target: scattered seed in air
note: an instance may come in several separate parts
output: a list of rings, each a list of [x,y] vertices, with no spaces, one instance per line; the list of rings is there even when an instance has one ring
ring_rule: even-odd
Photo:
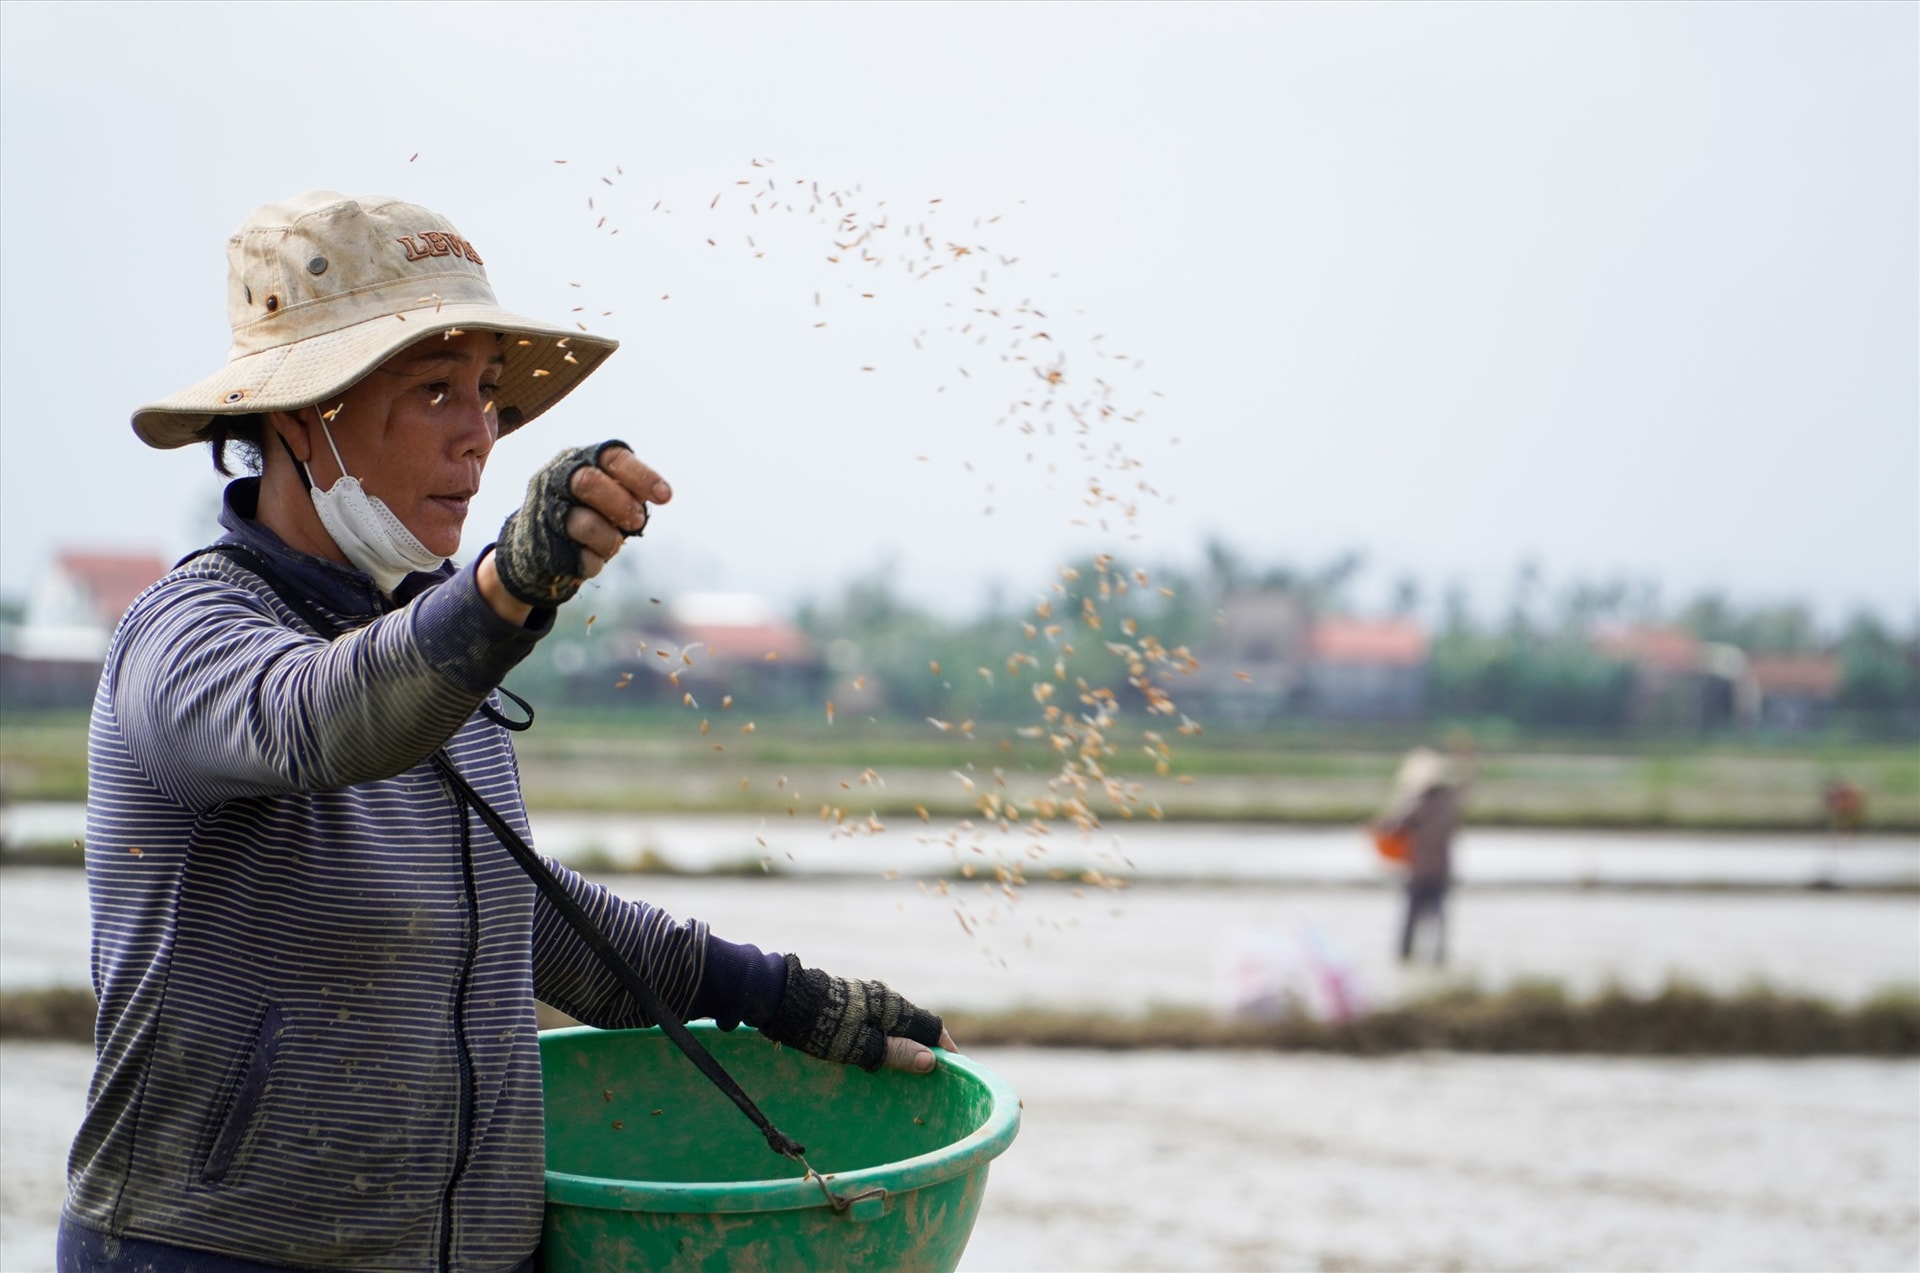
[[[1017,287],[1019,259],[962,237],[942,198],[930,198],[903,217],[857,186],[835,190],[807,178],[772,180],[765,170],[772,160],[754,157],[746,178],[735,180],[752,215],[794,213],[819,220],[826,263],[842,272],[864,266],[879,276],[840,284],[846,295],[874,301],[870,315],[898,304],[899,289],[879,286],[883,281],[909,281],[953,315],[945,331],[927,327],[907,333],[920,350],[943,339],[967,344],[962,393],[1002,383],[1009,392],[995,425],[1015,438],[1035,472],[1075,493],[1063,522],[1112,534],[1117,524],[1136,541],[1142,504],[1175,501],[1155,488],[1143,463],[1113,431],[1124,426],[1136,438],[1143,419],[1138,392],[1124,377],[1140,369],[1141,360],[1105,349],[1100,333],[1076,346],[1073,332]],[[994,826],[1045,836],[1056,819],[1091,832],[1107,810],[1122,818],[1161,815],[1141,783],[1111,777],[1105,758],[1119,750],[1123,702],[1141,702],[1150,723],[1164,718],[1173,729],[1139,731],[1157,777],[1171,776],[1174,739],[1203,731],[1173,703],[1173,678],[1199,670],[1192,653],[1149,632],[1152,620],[1133,607],[1126,570],[1104,555],[1089,577],[1056,588],[1061,615],[1045,597],[1035,611],[1039,624],[1023,622],[1004,660],[1007,678],[1028,680],[1035,717],[1012,732],[1056,752],[1060,762],[1041,795],[1014,800],[1003,777],[957,773],[980,824],[963,818],[947,836],[954,848],[987,854],[981,835]],[[762,255],[777,244],[734,234],[718,220],[724,184],[710,198],[714,250]],[[830,805],[822,807],[836,834],[882,831],[877,817],[862,823]],[[971,738],[975,722],[933,718],[935,727]],[[1002,221],[997,215],[970,217],[975,241]],[[995,869],[998,885],[1009,890],[1025,880],[1005,867]],[[1087,660],[1111,657],[1113,686]],[[1117,886],[1110,875],[1081,881],[1101,890]],[[980,667],[981,686],[992,687],[998,675],[993,667]],[[873,375],[878,365],[849,362],[846,370]],[[824,311],[824,292],[810,287],[814,310]],[[826,329],[824,312],[807,316],[815,330]],[[1146,572],[1135,570],[1132,579],[1146,596]],[[1005,496],[981,502],[987,516]],[[944,394],[950,386],[932,382],[923,389]],[[672,215],[662,199],[650,210]]]

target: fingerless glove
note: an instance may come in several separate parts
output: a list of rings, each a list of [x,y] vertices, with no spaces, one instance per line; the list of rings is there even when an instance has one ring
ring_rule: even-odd
[[[495,568],[505,590],[519,601],[537,607],[554,607],[575,596],[584,579],[581,546],[566,531],[567,516],[581,502],[571,493],[570,480],[579,469],[595,466],[609,448],[631,449],[622,441],[610,440],[597,445],[564,450],[530,478],[523,506],[505,519],[494,550]]]
[[[941,1017],[917,1007],[882,982],[839,979],[819,970],[804,968],[796,957],[788,953],[786,986],[772,1020],[761,1030],[767,1037],[822,1059],[857,1065],[872,1073],[884,1064],[887,1036],[905,1037],[930,1047],[938,1045],[944,1026]]]

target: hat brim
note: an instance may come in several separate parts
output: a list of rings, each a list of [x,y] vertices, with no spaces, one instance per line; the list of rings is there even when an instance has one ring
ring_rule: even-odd
[[[619,346],[614,339],[553,326],[479,302],[437,304],[381,317],[232,360],[218,372],[176,394],[138,409],[131,420],[136,434],[151,447],[173,449],[203,440],[203,431],[213,418],[317,406],[341,393],[404,348],[428,337],[464,330],[501,332],[506,361],[495,397],[503,436],[540,415],[574,388]]]

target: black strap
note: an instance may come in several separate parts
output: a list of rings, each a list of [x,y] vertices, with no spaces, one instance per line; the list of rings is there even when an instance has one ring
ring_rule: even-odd
[[[430,756],[430,763],[448,784],[457,802],[476,813],[566,922],[689,1060],[757,1126],[774,1152],[804,1163],[804,1147],[778,1130],[723,1067],[664,1002],[621,951],[616,948],[523,837],[461,776],[443,749]],[[310,605],[260,554],[241,544],[222,543],[190,553],[177,566],[204,554],[219,554],[257,575],[318,634],[329,639],[343,635],[342,626]]]
[[[604,935],[560,881],[517,832],[460,775],[444,752],[436,752],[430,761],[452,788],[460,801],[474,810],[578,935],[589,945],[605,966],[697,1068],[757,1125],[773,1151],[798,1160],[805,1149],[777,1129],[703,1045],[697,1040],[619,950]]]
[[[479,707],[480,714],[495,724],[514,732],[523,732],[531,728],[535,717],[535,710],[528,701],[503,686],[495,687],[501,695],[511,700],[525,713],[524,719],[516,720],[510,718],[484,701]]]

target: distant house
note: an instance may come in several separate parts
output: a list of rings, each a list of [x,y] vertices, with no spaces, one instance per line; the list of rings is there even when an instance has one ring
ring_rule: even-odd
[[[667,609],[663,622],[641,636],[648,646],[642,663],[665,679],[673,697],[690,692],[697,701],[713,700],[713,707],[730,694],[744,706],[801,707],[820,695],[822,662],[812,640],[789,621],[778,616],[764,599],[754,595],[709,593],[680,596]]]
[[[1635,726],[1658,728],[1711,728],[1734,724],[1752,724],[1758,719],[1761,698],[1752,660],[1736,646],[1702,641],[1683,629],[1643,626],[1602,631],[1591,642],[1597,653],[1630,664],[1636,674],[1630,717]]]
[[[1179,696],[1183,705],[1191,699],[1206,719],[1245,726],[1270,722],[1287,715],[1307,715],[1330,719],[1397,720],[1419,717],[1425,704],[1429,643],[1425,633],[1411,621],[1399,619],[1372,620],[1313,616],[1301,595],[1286,589],[1230,595],[1216,618],[1216,633],[1199,653],[1201,668],[1194,687]]]
[[[1817,727],[1826,721],[1839,694],[1843,678],[1841,659],[1828,652],[1778,655],[1755,655],[1749,662],[1759,697],[1759,720],[1763,725],[1784,729],[1803,729]]]
[[[1227,596],[1216,619],[1215,633],[1198,650],[1199,672],[1172,687],[1176,701],[1192,715],[1210,720],[1244,725],[1270,722],[1294,709],[1305,674],[1308,612],[1301,598],[1291,591],[1275,589]]]
[[[42,573],[28,597],[23,622],[0,631],[0,703],[14,707],[83,707],[90,701],[113,630],[134,598],[167,572],[169,561],[153,553],[62,550]]]
[[[1372,620],[1328,617],[1314,621],[1307,640],[1303,707],[1314,715],[1330,719],[1365,720],[1404,720],[1417,718],[1424,710],[1428,670],[1429,642],[1425,632],[1409,619]]]

